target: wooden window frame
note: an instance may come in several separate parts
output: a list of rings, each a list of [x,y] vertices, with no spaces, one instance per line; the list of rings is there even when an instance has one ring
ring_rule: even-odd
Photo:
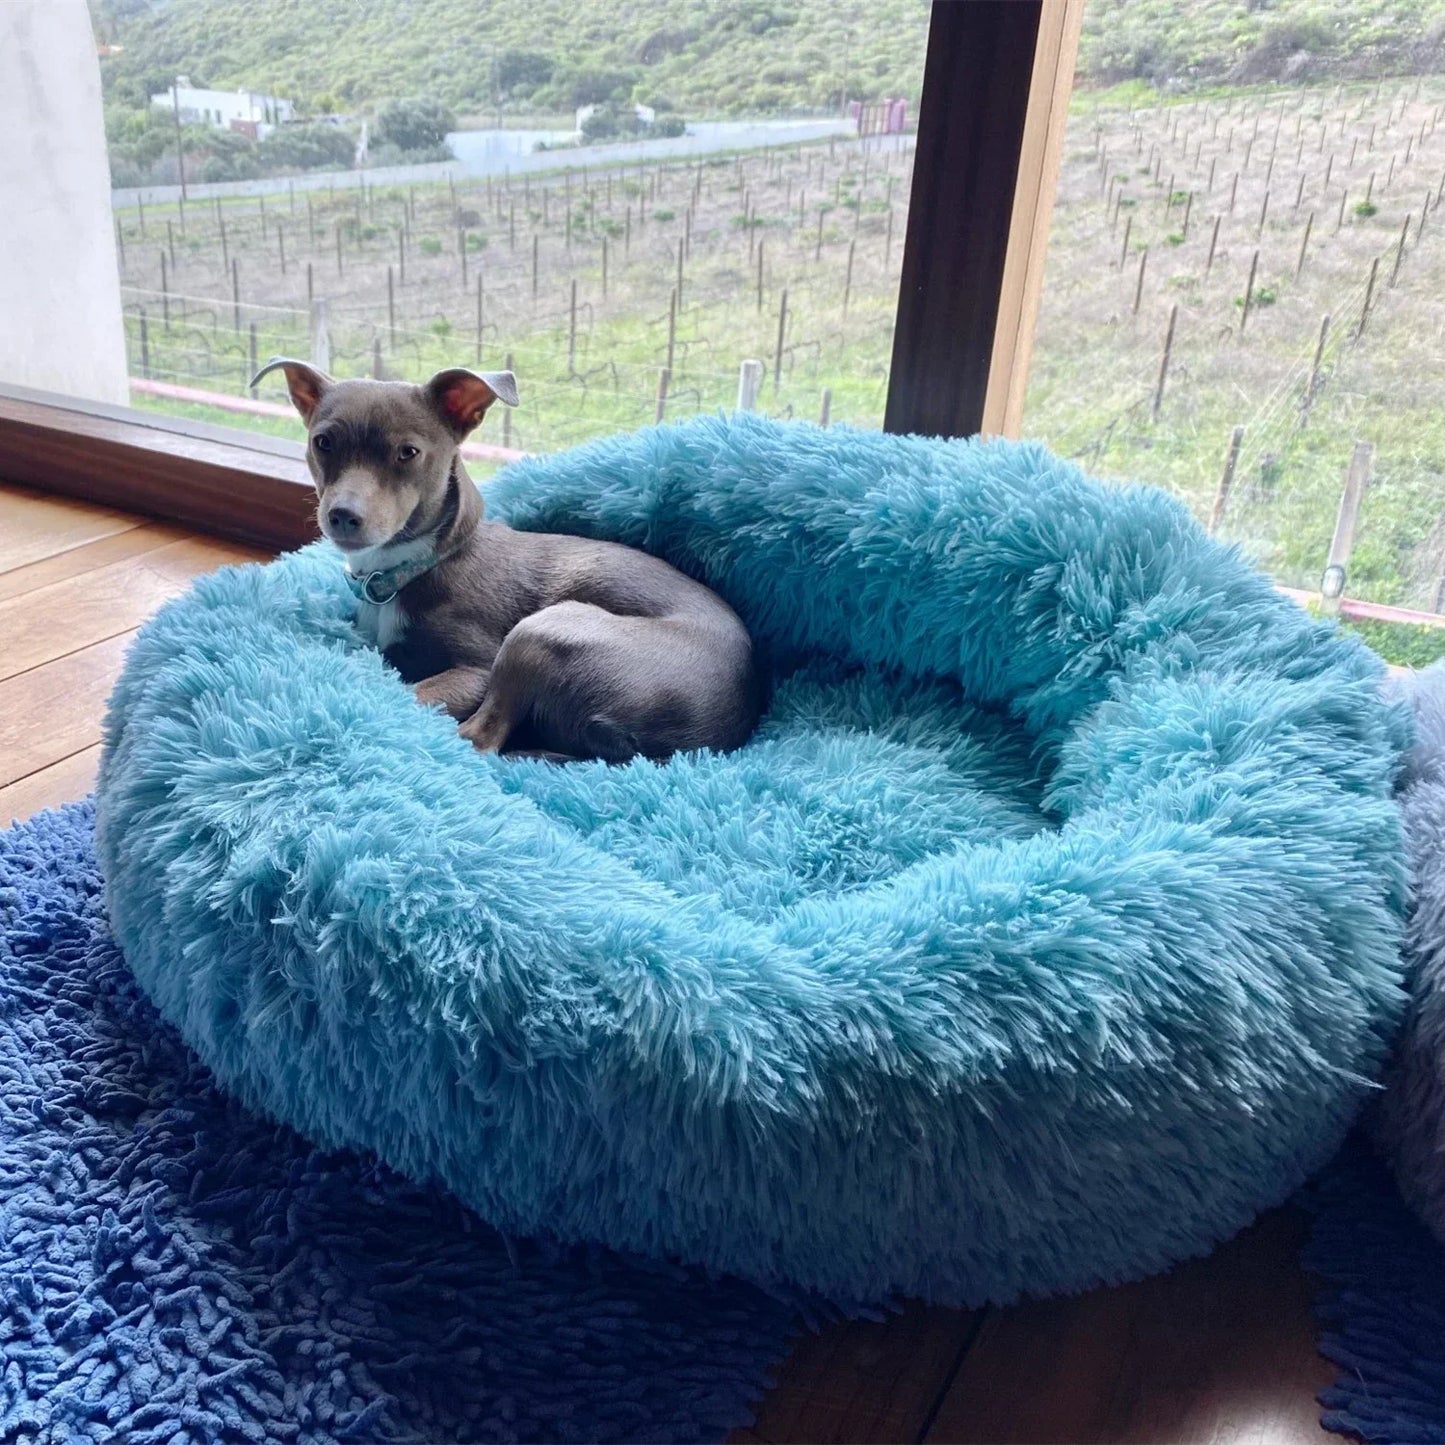
[[[1083,0],[936,0],[932,9],[885,423],[886,431],[948,435],[1018,430]],[[315,538],[314,495],[300,443],[9,385],[0,380],[0,479],[170,521],[222,537],[283,551]]]

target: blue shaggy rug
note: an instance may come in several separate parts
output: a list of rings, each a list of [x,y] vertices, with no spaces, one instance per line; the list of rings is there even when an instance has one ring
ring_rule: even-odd
[[[230,1092],[325,1147],[364,1146],[418,1181],[439,1180],[501,1230],[608,1244],[857,1304],[903,1294],[960,1304],[1136,1277],[1207,1249],[1292,1191],[1340,1145],[1400,1019],[1404,864],[1392,789],[1408,718],[1379,696],[1379,659],[1298,609],[1159,490],[1102,487],[1037,446],[941,441],[782,424],[744,415],[656,428],[513,466],[488,491],[489,507],[515,525],[607,537],[652,550],[719,589],[751,627],[773,682],[773,704],[755,740],[735,754],[564,767],[478,755],[360,640],[338,556],[324,547],[207,578],[143,629],[112,699],[98,797],[98,846],[115,933],[143,988]]]
[[[1329,1430],[1391,1445],[1445,1445],[1445,1249],[1407,1208],[1384,1165],[1363,1140],[1354,1140],[1331,1167],[1300,1196],[1313,1219],[1302,1262],[1322,1279],[1316,1310],[1321,1326],[1320,1351],[1339,1367],[1335,1385],[1321,1394],[1322,1424]]]
[[[123,1441],[131,1445],[417,1442],[717,1440],[745,1421],[791,1331],[790,1309],[748,1287],[624,1259],[604,1251],[508,1242],[439,1190],[412,1184],[366,1155],[318,1150],[228,1098],[138,989],[106,927],[88,806],[77,805],[0,834],[0,1439],[33,1445]]]

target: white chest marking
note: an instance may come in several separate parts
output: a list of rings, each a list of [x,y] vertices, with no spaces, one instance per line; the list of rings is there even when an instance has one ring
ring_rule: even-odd
[[[378,605],[362,599],[358,603],[356,625],[363,637],[380,651],[384,651],[402,640],[407,630],[408,617],[397,599]],[[355,576],[364,577],[372,570],[393,567],[422,555],[430,545],[426,539],[418,539],[396,546],[381,546],[352,553],[347,560],[349,569]]]
[[[408,617],[397,599],[379,605],[363,600],[358,603],[356,624],[363,637],[380,651],[384,651],[402,640],[407,630]]]

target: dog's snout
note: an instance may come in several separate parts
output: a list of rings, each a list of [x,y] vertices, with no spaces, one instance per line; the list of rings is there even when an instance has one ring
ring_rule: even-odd
[[[362,518],[357,512],[346,506],[338,504],[330,507],[327,512],[327,520],[332,533],[339,537],[351,538],[359,535],[362,525]]]

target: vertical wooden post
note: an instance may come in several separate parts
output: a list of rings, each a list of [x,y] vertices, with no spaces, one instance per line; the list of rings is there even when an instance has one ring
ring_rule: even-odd
[[[1361,314],[1355,334],[1357,338],[1363,335],[1366,328],[1376,282],[1379,263],[1379,256],[1373,259],[1368,279]]]
[[[1308,245],[1312,229],[1315,213],[1310,211],[1304,230],[1298,255],[1295,276],[1300,276],[1306,258]]]
[[[504,406],[502,422],[502,443],[504,447],[510,448],[511,442],[511,418],[512,408]],[[512,352],[506,352],[504,359],[504,369],[508,371],[514,371],[514,360]]]
[[[1193,190],[1187,193],[1181,229],[1181,233],[1187,240],[1192,209]]]
[[[1228,211],[1230,215],[1234,214],[1237,192],[1237,188],[1239,176],[1237,171],[1232,178]]]
[[[229,258],[228,239],[224,215],[220,212],[218,203],[217,213],[219,225],[219,235],[222,253],[223,267],[229,267]]]
[[[309,260],[306,265],[307,309],[310,310],[314,301],[314,286],[313,265]]]
[[[744,360],[740,367],[736,410],[741,411],[754,411],[756,407],[764,372],[763,363],[757,360]]]
[[[822,391],[819,420],[819,426],[826,428],[830,423],[832,392],[831,387],[824,387]]]
[[[1264,192],[1262,204],[1257,226],[1257,237],[1262,235],[1263,227],[1265,223],[1267,215],[1270,196],[1270,192],[1267,188]]]
[[[286,261],[284,228],[278,220],[276,227],[276,233],[278,248],[278,255],[280,274],[284,277],[286,273]]]
[[[115,228],[118,251],[119,266],[124,270],[126,263],[124,231],[119,216],[115,220]]]
[[[1403,221],[1400,235],[1397,243],[1390,281],[1391,288],[1395,285],[1405,250],[1409,227],[1412,217],[1408,213]]]
[[[1217,242],[1222,218],[1216,214],[1214,221],[1206,261],[1204,277],[1207,280],[1211,272],[1217,246]]]
[[[146,378],[150,378],[150,361],[148,323],[145,308],[139,308],[139,327],[142,375]]]
[[[824,212],[821,206],[818,213],[818,220],[817,233],[815,247],[815,262],[820,260],[821,254],[823,236]]]
[[[1371,475],[1374,448],[1372,443],[1356,440],[1347,470],[1328,559],[1320,584],[1321,608],[1327,614],[1337,614],[1347,581],[1348,569],[1363,496]]]
[[[167,247],[171,267],[174,271],[175,265],[175,251],[174,228],[173,224],[169,219],[166,221],[167,241]]]
[[[329,306],[326,298],[318,298],[311,304],[310,325],[310,358],[312,365],[322,372],[329,372],[331,364],[331,352],[329,328]]]
[[[1301,428],[1307,424],[1309,413],[1318,390],[1323,357],[1332,317],[1328,312],[1323,315],[1310,373],[1302,402],[1300,421]]]
[[[575,375],[576,327],[577,299],[577,282],[575,276],[570,283],[568,338],[568,376]]]
[[[1141,250],[1135,292],[1131,309],[1131,315],[1137,315],[1141,301],[1147,262],[1149,252],[1147,246]]]
[[[1178,303],[1171,305],[1158,375],[1152,403],[1152,420],[1158,422],[1170,361],[1177,319]]]
[[[1254,287],[1259,257],[1259,250],[1253,253],[1243,300],[1240,330],[1241,337],[1245,331],[1253,300]]]
[[[1224,466],[1214,500],[1208,525],[1209,535],[1215,535],[1225,514],[1233,483],[1235,471],[1242,444],[1244,429],[1243,425],[1236,425],[1232,431]]]
[[[1126,218],[1125,230],[1121,247],[1118,265],[1121,271],[1127,259],[1132,226],[1132,212]]]
[[[842,314],[846,317],[849,307],[856,249],[856,240],[850,240],[845,275],[845,281],[842,304]]]
[[[532,235],[531,262],[531,287],[533,299],[537,298],[539,291],[539,235],[535,230]]]
[[[664,420],[665,416],[667,396],[670,382],[670,370],[665,367],[659,369],[656,389],[654,422],[659,424]]]
[[[788,291],[785,286],[781,291],[775,347],[773,374],[774,395],[776,396],[779,389],[788,309]]]
[[[163,309],[163,323],[166,331],[169,332],[170,326],[169,291],[167,269],[167,257],[165,251],[161,250],[159,254],[160,266],[160,286]]]
[[[675,287],[670,291],[669,304],[667,340],[666,347],[666,368],[670,377],[674,366],[677,314],[678,310],[678,295]]]

